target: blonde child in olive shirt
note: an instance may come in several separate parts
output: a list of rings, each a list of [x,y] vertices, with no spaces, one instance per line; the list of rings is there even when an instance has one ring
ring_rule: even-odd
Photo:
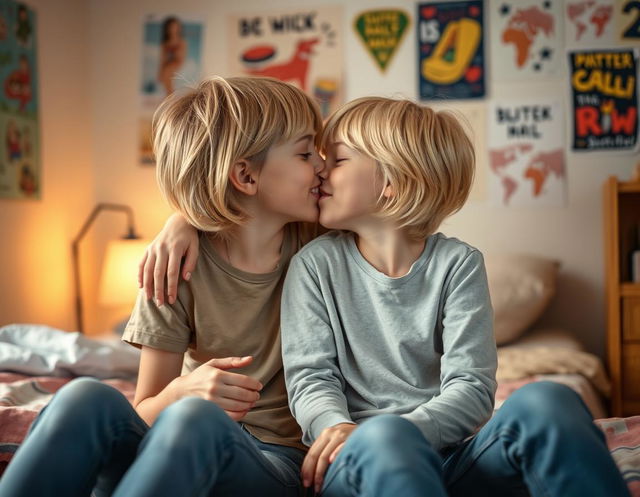
[[[186,93],[174,93],[163,102],[154,118],[154,148],[159,186],[173,207],[201,231],[202,258],[188,282],[182,281],[172,304],[159,307],[140,295],[123,339],[142,348],[134,407],[116,390],[93,379],[77,379],[63,388],[39,417],[0,481],[0,494],[10,496],[88,496],[96,484],[96,495],[173,497],[182,495],[295,496],[302,494],[299,468],[304,456],[299,430],[288,409],[280,354],[279,313],[281,289],[289,259],[304,241],[298,221],[316,222],[318,189],[324,165],[315,148],[315,137],[322,127],[317,105],[299,89],[271,78],[213,78]]]

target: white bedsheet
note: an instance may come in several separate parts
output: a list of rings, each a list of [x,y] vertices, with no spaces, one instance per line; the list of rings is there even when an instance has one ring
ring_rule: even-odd
[[[137,375],[139,359],[139,350],[129,345],[113,340],[98,340],[87,337],[77,332],[67,332],[42,325],[22,324],[11,324],[0,328],[0,370],[10,371],[32,375],[63,376],[92,376],[100,379],[115,378],[134,380]]]

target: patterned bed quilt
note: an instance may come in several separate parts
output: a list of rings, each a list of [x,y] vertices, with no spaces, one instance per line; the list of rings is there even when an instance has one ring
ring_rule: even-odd
[[[3,473],[14,453],[26,435],[29,427],[39,411],[48,403],[54,393],[72,378],[66,378],[39,376],[31,376],[13,373],[0,372],[0,475]],[[640,497],[640,416],[625,418],[609,418],[596,420],[597,424],[605,433],[610,450],[626,481],[633,497]],[[515,382],[501,384],[498,391],[498,402],[518,387],[529,382],[547,379],[542,375]],[[131,381],[115,379],[101,380],[116,388],[132,401],[136,385]]]

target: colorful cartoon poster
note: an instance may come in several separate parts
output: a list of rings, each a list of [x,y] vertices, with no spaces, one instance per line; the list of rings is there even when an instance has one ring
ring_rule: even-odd
[[[574,47],[587,46],[592,47],[610,45],[615,42],[614,4],[614,0],[567,0],[565,6],[566,25],[565,29],[566,35],[566,47]]]
[[[502,80],[512,80],[529,81],[533,79],[548,78],[558,74],[563,60],[562,4],[560,0],[514,0],[491,3],[491,22],[492,72]]]
[[[421,99],[462,99],[479,98],[485,96],[485,71],[483,2],[479,0],[466,1],[444,2],[418,4],[417,26],[419,93]]]
[[[573,108],[573,150],[580,151],[613,150],[634,152],[637,146],[638,119],[637,76],[638,49],[622,49],[620,50],[578,51],[569,53],[571,85]]]
[[[389,9],[387,10],[371,10],[361,13],[355,18],[354,27],[356,33],[363,43],[364,48],[366,49],[382,72],[385,72],[392,58],[403,39],[405,34],[408,30],[410,19],[408,14],[401,10],[395,9]]]
[[[342,24],[342,6],[323,6],[318,8],[304,7],[258,13],[236,14],[230,15],[228,24],[229,42],[229,67],[231,75],[244,76],[250,75],[273,77],[295,85],[317,100],[325,117],[338,107],[343,101]]]
[[[203,30],[202,24],[176,15],[157,16],[151,14],[145,18],[143,28],[143,49],[141,95],[140,136],[140,162],[144,165],[154,165],[154,160],[151,145],[151,127],[153,114],[158,106],[166,96],[179,88],[197,84],[201,78],[201,57]]]
[[[0,81],[2,90],[0,94],[0,198],[37,199],[41,198],[41,174],[39,120],[38,80],[36,46],[36,13],[24,4],[8,0],[0,0]]]
[[[616,16],[619,35],[619,41],[623,46],[636,45],[640,44],[640,0],[616,0]]]
[[[559,101],[548,99],[531,100],[520,99],[512,101],[499,101],[492,104],[489,113],[489,188],[493,205],[507,207],[564,206],[566,201],[566,166],[564,150],[564,131],[563,108]]]

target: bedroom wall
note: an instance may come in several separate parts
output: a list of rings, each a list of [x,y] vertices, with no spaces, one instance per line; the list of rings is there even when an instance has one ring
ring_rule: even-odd
[[[2,297],[0,301],[0,324],[12,321],[38,321],[68,329],[74,327],[68,244],[94,202],[126,202],[134,208],[140,233],[151,238],[160,228],[169,211],[157,192],[153,169],[137,166],[137,127],[141,57],[142,17],[148,13],[175,13],[200,17],[205,23],[203,74],[226,74],[227,13],[265,8],[260,0],[139,0],[135,2],[124,0],[62,0],[54,3],[41,0],[29,2],[39,11],[44,180],[45,186],[42,202],[0,202],[0,226],[12,242],[0,245]],[[576,331],[590,350],[603,355],[604,317],[601,193],[602,181],[612,173],[627,179],[637,158],[628,156],[568,153],[567,207],[495,209],[486,201],[472,201],[442,227],[445,232],[463,239],[485,251],[534,253],[559,260],[562,264],[558,293],[539,325],[557,325]],[[416,96],[415,25],[411,27],[387,73],[381,76],[350,26],[356,14],[368,8],[398,6],[415,15],[414,1],[312,0],[303,5],[339,4],[344,7],[344,60],[348,62],[345,85],[347,99],[369,94]],[[97,222],[87,244],[86,296],[90,311],[88,330],[94,334],[107,330],[128,312],[126,308],[112,309],[95,305],[95,286],[106,239],[120,234],[122,222],[117,216],[105,216]],[[567,81],[562,74],[560,79],[538,84],[507,85],[489,81],[488,95],[567,95]],[[301,1],[277,0],[272,7],[300,8]]]
[[[91,162],[91,151],[89,63],[89,48],[87,44],[89,28],[89,4],[84,0],[29,0],[29,5],[37,11],[38,40],[40,115],[42,175],[42,200],[14,200],[0,199],[0,325],[16,322],[42,323],[64,329],[74,329],[72,273],[70,255],[70,243],[93,202],[94,194],[93,168]],[[82,269],[86,275],[94,265],[91,239],[83,245]],[[87,294],[94,292],[90,281],[85,281]]]
[[[204,59],[204,74],[223,74],[227,65],[225,49],[227,32],[226,15],[232,12],[264,9],[264,2],[253,0],[222,0],[211,2],[203,0],[159,1],[92,0],[91,5],[92,91],[98,98],[94,103],[94,166],[97,199],[102,200],[127,200],[134,205],[145,235],[150,236],[160,228],[167,212],[154,186],[153,171],[136,165],[136,124],[141,55],[140,51],[141,21],[145,13],[162,13],[193,14],[205,20]],[[484,202],[471,202],[442,227],[447,234],[458,236],[485,251],[534,253],[559,260],[562,264],[557,296],[539,324],[563,326],[578,333],[589,349],[603,355],[604,339],[603,251],[601,208],[601,186],[606,177],[613,174],[628,178],[636,157],[568,153],[568,206],[561,208],[529,208],[497,209]],[[357,13],[368,8],[396,6],[403,7],[414,16],[415,1],[315,0],[304,5],[340,4],[344,7],[345,57],[349,69],[345,76],[347,100],[369,94],[416,96],[415,33],[413,25],[386,75],[382,76],[356,38],[351,27],[352,20]],[[568,94],[566,77],[542,84],[512,85],[489,82],[489,93],[503,96]],[[272,7],[300,7],[300,1],[277,0]]]

